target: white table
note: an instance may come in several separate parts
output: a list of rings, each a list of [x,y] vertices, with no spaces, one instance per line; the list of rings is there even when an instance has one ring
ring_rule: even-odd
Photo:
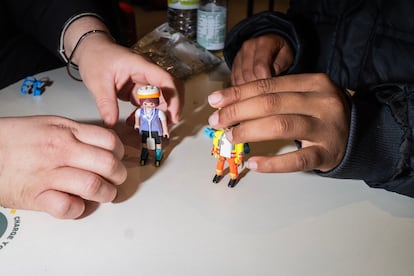
[[[144,167],[139,166],[139,141],[136,133],[123,123],[133,108],[129,103],[120,103],[121,121],[116,127],[126,146],[125,163],[128,169],[128,179],[120,189],[116,202],[93,207],[89,215],[79,220],[59,220],[43,213],[18,210],[13,214],[7,209],[0,210],[9,222],[8,228],[0,239],[0,275],[177,275],[181,276],[244,275],[330,275],[393,275],[414,275],[414,200],[394,193],[369,188],[361,181],[329,179],[306,173],[272,174],[244,173],[239,184],[234,189],[227,188],[228,176],[218,184],[212,184],[216,160],[210,156],[211,141],[202,133],[211,110],[205,101],[208,93],[223,86],[223,78],[227,77],[222,65],[221,71],[195,77],[186,83],[186,103],[183,122],[174,129],[166,151],[166,157],[161,167],[155,168],[152,164]],[[81,83],[70,80],[63,68],[37,75],[39,77],[48,77],[54,82],[40,98],[19,93],[21,82],[0,91],[0,116],[47,114],[61,115],[87,122],[99,122],[100,118],[92,98]],[[252,153],[262,154],[268,150],[289,150],[292,146],[281,143],[251,144]]]

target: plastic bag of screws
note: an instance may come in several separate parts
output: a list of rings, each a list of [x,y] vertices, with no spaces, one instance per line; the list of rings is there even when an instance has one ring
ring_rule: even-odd
[[[182,33],[171,31],[167,23],[164,23],[140,39],[131,47],[135,52],[148,58],[169,72],[176,77],[183,80],[203,72],[209,71],[222,62],[222,60],[195,42],[188,39]]]

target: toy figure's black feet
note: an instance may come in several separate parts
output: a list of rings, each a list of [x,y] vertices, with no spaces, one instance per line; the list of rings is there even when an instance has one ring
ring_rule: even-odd
[[[212,181],[214,183],[219,183],[221,181],[222,177],[223,176],[215,175]]]
[[[149,152],[148,154],[148,149],[144,148],[143,148],[141,152],[140,163],[141,166],[144,166],[145,165],[148,158]]]
[[[160,160],[156,160],[155,162],[155,166],[158,167],[159,167],[161,163]]]
[[[238,181],[238,179],[231,179],[228,184],[228,187],[231,188],[235,187],[237,185]]]

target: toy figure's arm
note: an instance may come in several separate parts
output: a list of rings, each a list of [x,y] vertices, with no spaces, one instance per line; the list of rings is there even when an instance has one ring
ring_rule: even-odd
[[[240,143],[235,145],[235,163],[238,165],[242,165],[244,160],[243,161],[244,153],[244,144],[242,143]]]
[[[161,121],[163,130],[163,135],[165,138],[169,138],[170,135],[169,134],[168,126],[167,125],[167,121],[165,120],[163,120]]]
[[[161,122],[163,132],[163,136],[166,138],[169,138],[170,134],[169,136],[169,131],[167,123],[167,119],[164,112],[160,110],[159,111],[159,118]]]
[[[215,158],[219,158],[220,156],[220,148],[214,144],[213,145],[211,151],[211,155],[214,155]]]
[[[135,112],[135,121],[134,128],[135,130],[139,130],[140,126],[140,108],[138,108]]]
[[[219,144],[219,138],[216,134],[219,132],[217,131],[215,129],[211,135],[212,139],[212,144],[213,144],[211,152],[211,155],[214,155],[215,158],[219,158],[220,156],[220,147],[218,146]]]

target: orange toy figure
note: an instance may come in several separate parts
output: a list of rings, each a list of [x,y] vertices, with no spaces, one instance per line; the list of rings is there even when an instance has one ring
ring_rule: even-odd
[[[215,130],[213,137],[213,147],[211,153],[214,157],[218,159],[216,167],[216,173],[213,179],[213,183],[217,183],[223,178],[224,163],[227,161],[229,168],[231,178],[227,186],[233,188],[238,182],[238,166],[242,164],[243,160],[244,152],[244,143],[241,143],[233,145],[226,137],[224,129],[219,130]]]
[[[166,116],[163,111],[156,108],[159,104],[160,90],[157,86],[147,85],[139,88],[137,91],[135,96],[141,106],[135,112],[135,120],[134,129],[138,130],[141,135],[142,148],[140,160],[141,166],[146,164],[149,154],[149,150],[155,150],[155,165],[156,167],[160,166],[160,163],[163,156],[162,145],[162,137],[169,138],[169,134]]]

